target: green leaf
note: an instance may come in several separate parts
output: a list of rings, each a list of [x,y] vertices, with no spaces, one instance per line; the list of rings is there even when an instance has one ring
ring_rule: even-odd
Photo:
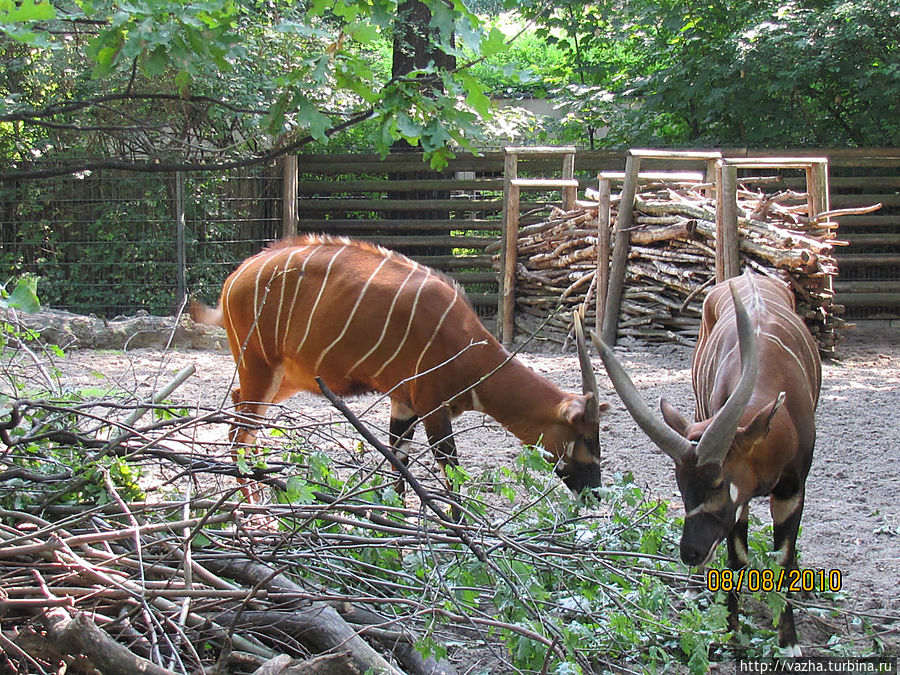
[[[483,56],[488,57],[496,56],[507,49],[506,38],[502,31],[494,27],[481,39],[481,52]]]
[[[407,140],[414,144],[418,140],[424,128],[409,116],[404,114],[399,114],[396,118],[396,130]]]
[[[38,277],[31,275],[25,275],[18,280],[15,287],[11,293],[7,293],[5,289],[0,289],[0,307],[5,308],[12,308],[19,309],[25,312],[32,313],[36,312],[40,310],[40,303],[37,294],[37,287]]]
[[[310,504],[316,501],[313,487],[306,481],[298,476],[292,476],[287,480],[286,489],[286,497],[289,503],[298,504]]]
[[[37,21],[46,21],[56,18],[57,15],[55,6],[50,1],[21,0],[17,3],[12,0],[3,0],[0,4],[0,26],[7,23],[19,23]]]
[[[297,119],[298,123],[309,132],[312,137],[318,141],[323,142],[327,140],[327,136],[326,132],[332,127],[332,123],[329,117],[319,111],[311,101],[305,97],[301,97],[296,105]]]
[[[370,23],[357,22],[344,31],[354,39],[362,44],[368,44],[373,43],[380,38],[380,32],[378,27]]]

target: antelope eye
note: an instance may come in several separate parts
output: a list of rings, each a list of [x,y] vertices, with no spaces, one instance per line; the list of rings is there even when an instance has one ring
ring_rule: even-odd
[[[714,481],[713,482],[711,486],[711,490],[717,490],[721,488],[724,484],[724,479],[720,477]]]

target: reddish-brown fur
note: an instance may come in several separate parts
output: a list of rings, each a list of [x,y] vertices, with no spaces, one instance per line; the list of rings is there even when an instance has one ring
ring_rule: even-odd
[[[365,243],[322,236],[304,236],[276,244],[244,262],[225,282],[217,311],[194,304],[192,314],[197,320],[224,325],[237,366],[241,386],[233,391],[234,401],[245,415],[262,416],[270,402],[278,402],[302,390],[317,392],[316,376],[340,396],[372,391],[388,394],[392,401],[391,442],[402,457],[416,421],[421,419],[440,464],[457,462],[449,419],[465,410],[482,409],[526,443],[541,442],[561,462],[558,470],[573,490],[596,485],[599,480],[597,438],[598,416],[589,412],[593,395],[566,394],[510,356],[485,329],[458,287],[440,274],[397,253]],[[252,444],[252,434],[237,426],[232,437],[239,446]]]

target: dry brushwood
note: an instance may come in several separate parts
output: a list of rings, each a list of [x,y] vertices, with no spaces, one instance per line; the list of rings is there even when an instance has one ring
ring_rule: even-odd
[[[716,203],[706,195],[705,187],[661,182],[643,186],[636,196],[630,233],[631,244],[617,334],[649,340],[675,341],[692,346],[697,334],[704,289],[715,279]],[[838,272],[832,248],[845,242],[835,240],[836,223],[821,215],[811,219],[807,213],[807,195],[789,191],[767,194],[741,189],[738,193],[740,253],[743,264],[756,271],[788,281],[795,292],[799,309],[824,352],[833,350],[843,308],[834,304],[830,281]],[[596,319],[593,292],[597,284],[598,204],[580,201],[577,209],[567,212],[554,208],[547,219],[524,228],[519,232],[516,283],[516,314],[523,332],[532,333],[535,323],[543,322],[542,337],[567,345],[571,337],[571,309],[581,308],[590,324]],[[621,199],[612,195],[610,222],[615,223]],[[876,206],[852,212],[870,211]]]
[[[14,400],[4,415],[1,457],[8,482],[0,484],[0,497],[6,505],[19,498],[22,508],[0,508],[0,643],[7,658],[40,673],[66,667],[109,672],[188,673],[216,668],[241,672],[371,672],[452,675],[456,668],[445,659],[424,656],[415,648],[427,633],[436,642],[481,642],[496,650],[496,632],[519,635],[562,657],[562,636],[537,604],[522,598],[530,622],[503,622],[488,608],[474,612],[456,602],[453,589],[432,576],[378,572],[364,564],[352,569],[345,550],[392,549],[405,556],[460,558],[465,550],[515,596],[523,590],[495,561],[502,553],[557,566],[574,554],[589,556],[591,567],[602,568],[624,553],[587,547],[579,552],[549,536],[535,539],[530,531],[520,537],[499,530],[494,523],[466,509],[466,522],[456,523],[445,515],[453,499],[444,494],[437,478],[423,484],[413,473],[406,478],[422,507],[390,506],[365,498],[370,489],[335,494],[327,484],[311,485],[304,503],[249,505],[233,501],[237,488],[232,478],[242,470],[230,461],[226,443],[194,441],[203,425],[227,422],[232,410],[195,410],[189,416],[162,402],[191,374],[187,369],[145,402],[125,403],[120,400]],[[167,483],[190,485],[182,499],[128,501],[106,467],[115,458],[167,477]],[[294,436],[333,448],[354,446],[334,428],[283,411],[277,424],[281,435],[268,439],[272,448]],[[79,466],[47,474],[15,465],[39,442],[48,453],[79,447],[88,457]],[[253,478],[283,490],[298,467],[272,458]],[[348,475],[375,475],[383,468],[360,464],[355,450],[350,461],[337,461],[334,469]],[[381,451],[386,451],[363,424],[336,397],[333,402],[359,432]],[[101,503],[72,501],[86,489],[97,489],[98,474],[105,498]],[[490,599],[496,589],[486,587],[478,592]],[[150,410],[165,414],[142,422]],[[653,573],[635,557],[641,574]],[[270,424],[252,420],[264,433]],[[27,419],[43,419],[45,423],[29,426]],[[627,606],[625,595],[612,601]]]
[[[557,657],[576,662],[583,672],[611,668],[608,646],[584,643],[573,649],[563,633],[575,618],[596,626],[606,626],[611,612],[650,624],[660,645],[679,643],[679,628],[636,601],[634,590],[657,581],[670,607],[678,604],[689,579],[669,557],[622,549],[622,531],[637,530],[661,505],[647,502],[617,510],[616,517],[589,518],[562,510],[558,483],[548,465],[544,484],[527,482],[525,503],[496,500],[486,506],[478,495],[447,497],[440,476],[425,476],[421,463],[406,479],[418,501],[408,505],[377,496],[395,482],[396,473],[385,469],[384,449],[362,420],[334,397],[343,424],[330,423],[275,405],[274,423],[253,419],[269,453],[264,467],[240,467],[231,462],[228,444],[201,433],[216,423],[224,440],[233,409],[185,409],[166,401],[190,372],[184,370],[154,396],[86,399],[12,399],[0,415],[0,667],[22,672],[283,673],[375,672],[444,675],[458,672],[448,658],[420,653],[421,645],[475,645],[505,672],[517,670],[499,637],[533,646],[549,664]],[[236,475],[250,470],[255,480],[294,494],[294,500],[255,506],[236,501]],[[141,497],[113,468],[125,464],[153,475],[157,489]],[[646,643],[615,640],[616,660],[638,661]],[[466,513],[462,523],[445,516],[454,502]],[[554,594],[532,584],[538,578],[553,579]],[[593,600],[582,604],[578,588],[589,583]],[[360,438],[366,439],[380,454],[360,452]],[[315,457],[327,453],[331,459],[325,472]],[[75,464],[58,459],[76,453]],[[505,615],[500,605],[520,609]],[[473,579],[473,568],[489,572]],[[572,292],[591,292],[587,283]]]

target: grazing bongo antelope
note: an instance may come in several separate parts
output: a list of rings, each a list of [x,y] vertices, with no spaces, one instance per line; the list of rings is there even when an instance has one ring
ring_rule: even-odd
[[[593,372],[582,340],[583,395],[565,393],[512,357],[483,326],[459,287],[446,277],[395,252],[369,244],[325,236],[302,236],[274,244],[244,262],[224,283],[217,310],[193,303],[190,314],[197,321],[225,326],[241,385],[231,393],[239,412],[259,419],[270,405],[303,390],[318,392],[317,375],[338,396],[373,391],[387,394],[391,400],[389,436],[392,449],[405,464],[416,422],[421,419],[439,466],[458,464],[450,418],[466,410],[484,411],[527,444],[541,443],[557,462],[556,472],[573,492],[599,485],[599,413],[609,406],[598,402]],[[235,447],[250,447],[255,439],[252,431],[235,424],[230,433]]]
[[[814,416],[821,384],[821,367],[816,344],[795,308],[793,295],[785,282],[749,273],[713,287],[704,301],[702,321],[692,367],[697,422],[689,422],[667,402],[661,399],[661,419],[647,407],[610,348],[592,334],[613,385],[634,419],[652,441],[675,461],[675,474],[686,512],[680,547],[681,560],[691,566],[702,566],[710,560],[722,538],[727,538],[728,566],[734,571],[747,565],[748,502],[751,498],[768,495],[774,527],[774,548],[782,553],[781,563],[787,571],[796,570],[795,548],[815,439]],[[779,645],[799,653],[791,602],[787,602],[779,623]],[[737,593],[728,594],[729,628],[739,629]]]

